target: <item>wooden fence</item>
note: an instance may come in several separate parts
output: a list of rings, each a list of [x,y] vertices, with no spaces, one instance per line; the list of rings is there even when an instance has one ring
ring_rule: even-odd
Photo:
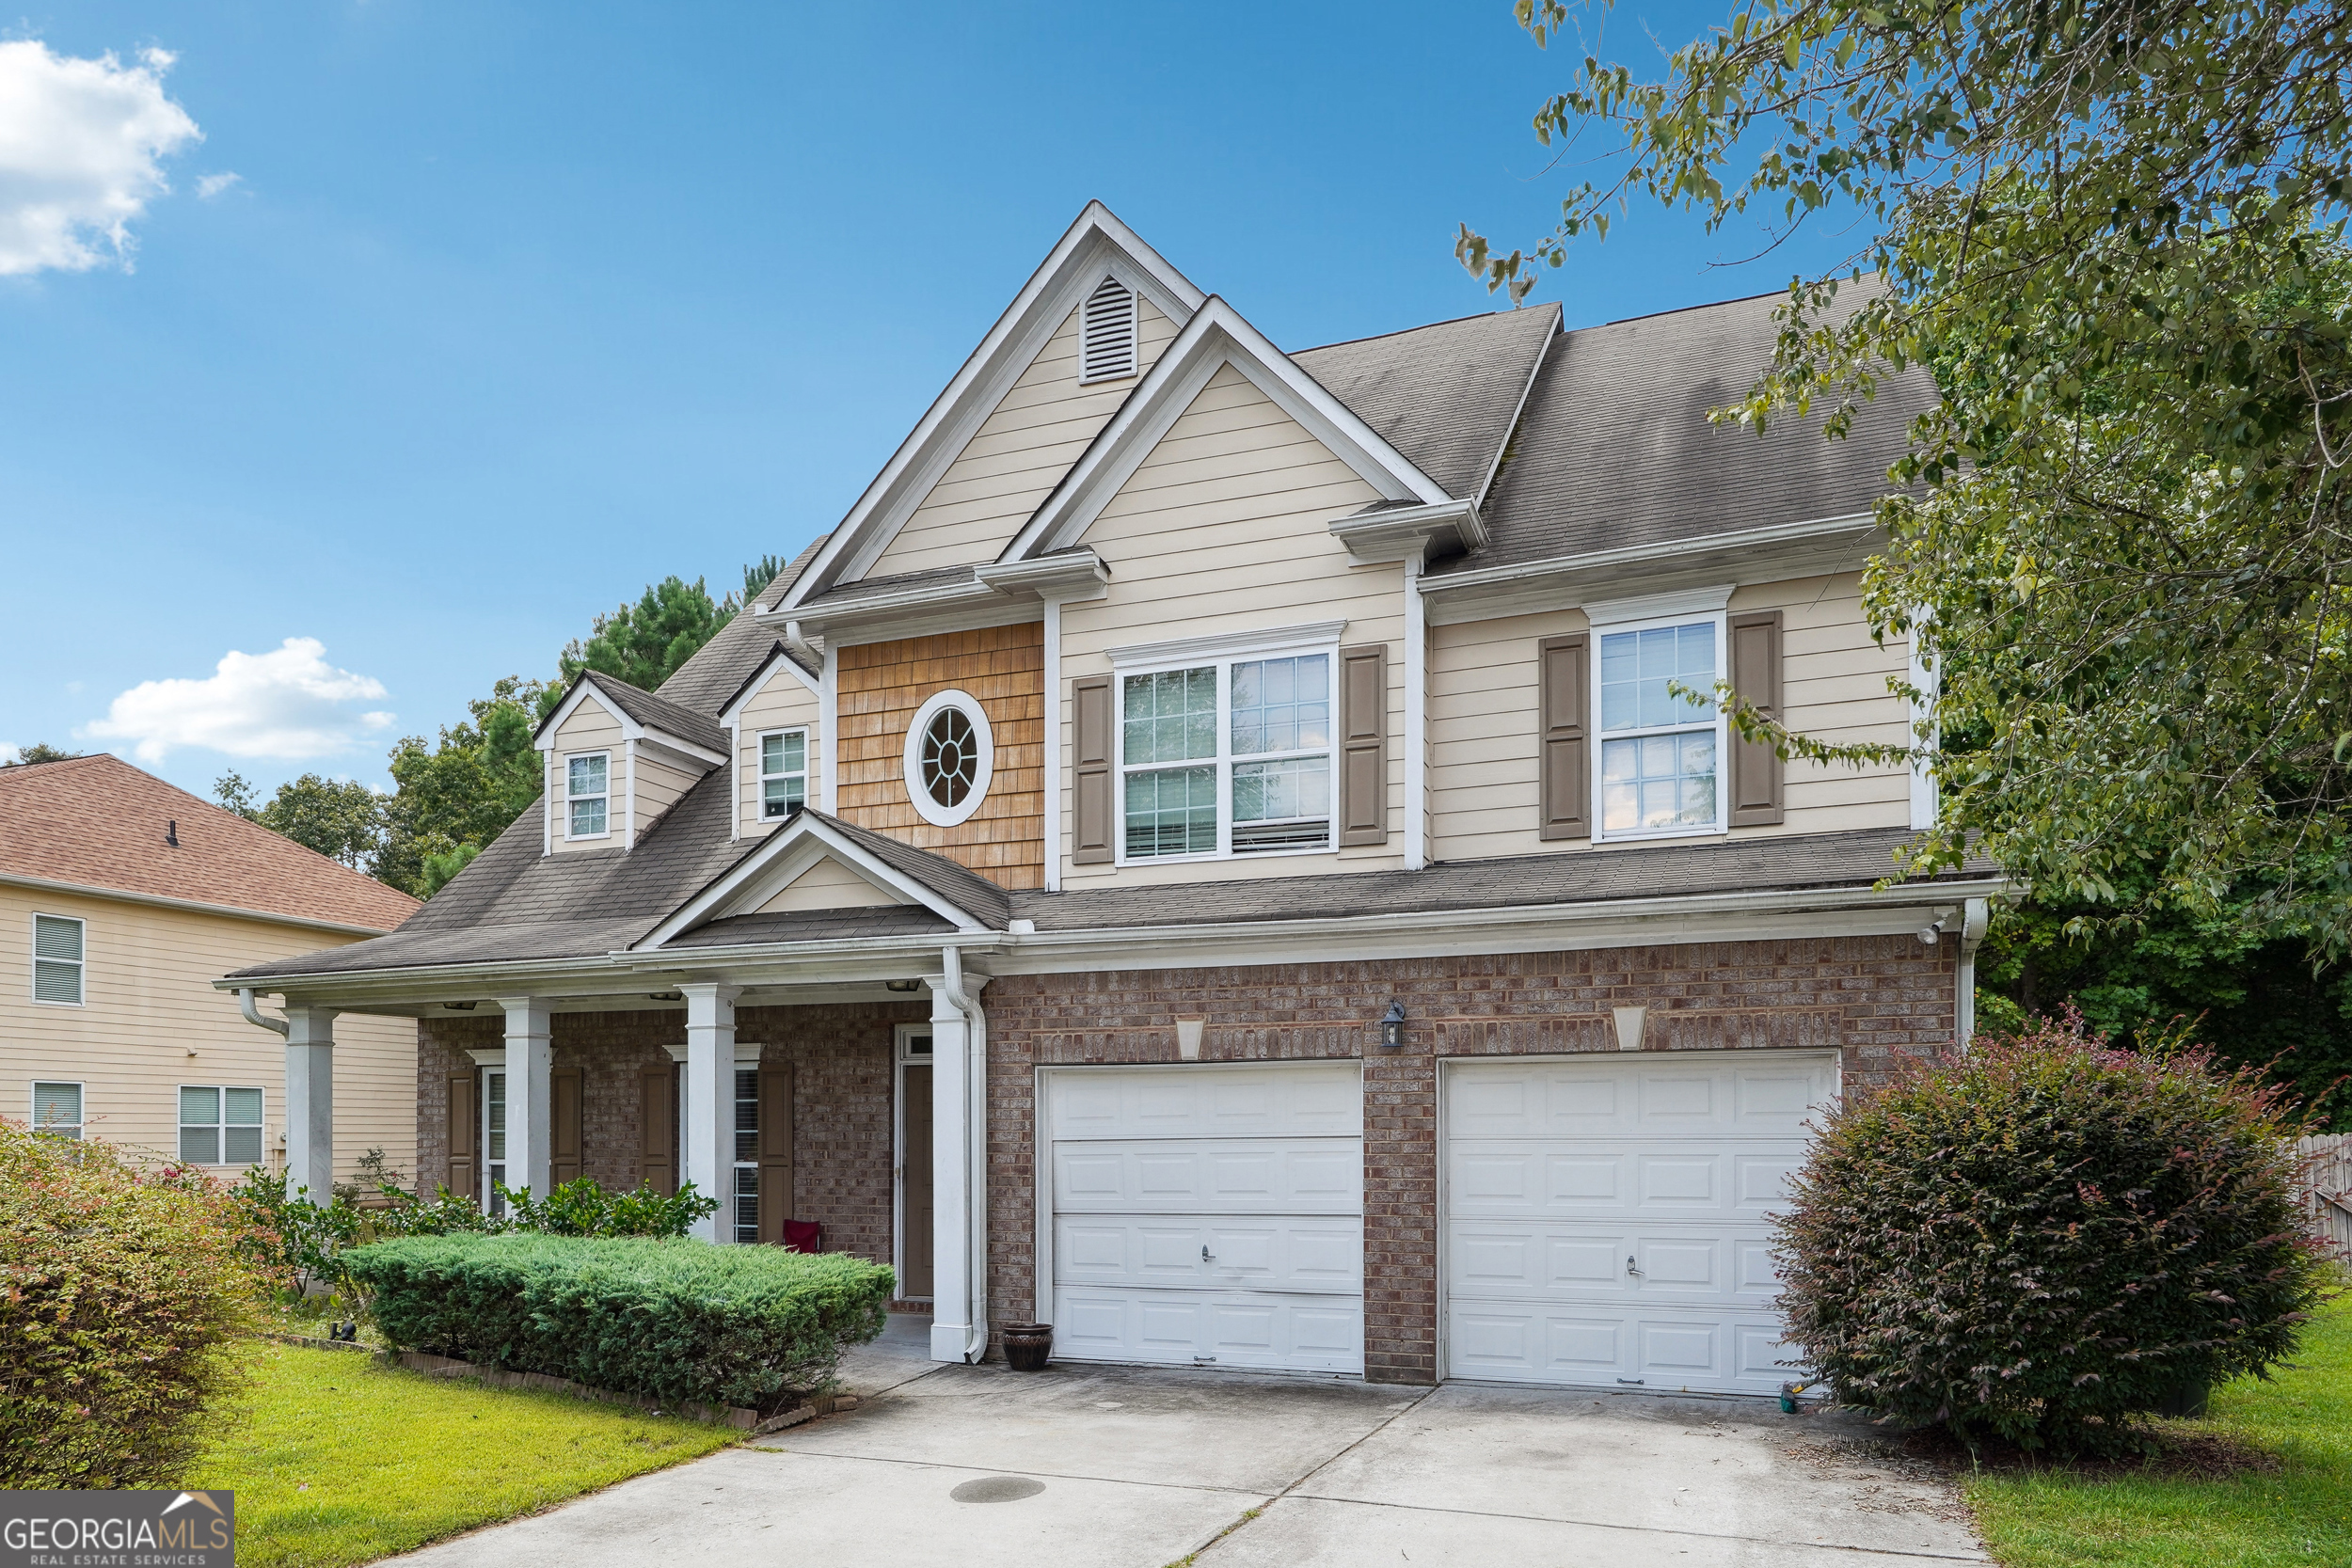
[[[2352,1134],[2337,1134],[2302,1139],[2297,1151],[2305,1160],[2304,1190],[2314,1216],[2314,1229],[2340,1249],[2352,1250]]]

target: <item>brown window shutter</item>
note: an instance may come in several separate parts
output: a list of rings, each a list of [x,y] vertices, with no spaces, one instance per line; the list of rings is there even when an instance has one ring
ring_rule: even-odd
[[[676,1114],[675,1101],[676,1069],[674,1062],[645,1067],[641,1073],[641,1132],[640,1182],[664,1196],[674,1195],[677,1187]]]
[[[447,1135],[448,1156],[444,1183],[453,1196],[468,1198],[477,1197],[475,1186],[477,1117],[476,1074],[471,1071],[448,1075]]]
[[[758,1237],[763,1243],[781,1244],[785,1239],[785,1222],[794,1216],[794,1069],[790,1064],[762,1065],[757,1074]]]
[[[1389,835],[1385,753],[1387,702],[1384,644],[1343,648],[1340,653],[1340,843],[1343,846],[1385,846]]]
[[[1733,613],[1727,618],[1730,682],[1736,693],[1765,718],[1781,719],[1782,611],[1774,610]],[[1740,738],[1735,729],[1730,737],[1728,826],[1777,825],[1784,821],[1784,763],[1770,744]]]
[[[1073,746],[1073,796],[1072,815],[1072,862],[1078,863],[1103,863],[1114,861],[1113,676],[1095,676],[1073,681],[1071,689]]]
[[[1545,840],[1590,839],[1591,835],[1591,746],[1588,733],[1590,633],[1577,633],[1541,640],[1539,643],[1539,798],[1540,837]]]
[[[550,1186],[560,1186],[582,1175],[582,1076],[580,1068],[554,1069],[550,1073]]]

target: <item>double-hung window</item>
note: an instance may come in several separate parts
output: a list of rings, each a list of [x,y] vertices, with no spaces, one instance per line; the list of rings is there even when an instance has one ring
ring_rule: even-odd
[[[567,836],[576,839],[605,836],[608,831],[610,784],[610,754],[600,752],[569,757],[566,761]]]
[[[761,816],[769,820],[786,817],[805,805],[807,797],[807,732],[796,729],[765,735],[760,737]]]
[[[1120,676],[1120,734],[1122,860],[1130,861],[1332,848],[1332,654],[1318,652],[1228,660]]]
[[[1717,831],[1722,827],[1720,775],[1724,744],[1721,715],[1713,703],[1675,695],[1674,684],[1696,693],[1712,690],[1719,668],[1720,623],[1712,619],[1599,632],[1597,669],[1600,759],[1600,825],[1603,837],[1627,837]]]
[[[32,1085],[31,1121],[34,1132],[73,1139],[81,1138],[84,1120],[84,1085],[76,1082],[36,1082]]]
[[[263,1092],[260,1087],[183,1086],[179,1090],[179,1159],[183,1164],[206,1165],[219,1164],[247,1166],[261,1164],[263,1157]]]
[[[78,1006],[84,1003],[85,922],[77,918],[35,914],[33,918],[34,972],[33,999],[37,1002]]]

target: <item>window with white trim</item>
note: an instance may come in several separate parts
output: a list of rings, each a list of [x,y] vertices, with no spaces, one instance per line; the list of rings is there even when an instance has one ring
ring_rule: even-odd
[[[1332,848],[1332,654],[1319,652],[1237,659],[1120,676],[1121,860],[1319,850]]]
[[[951,688],[930,696],[911,719],[902,759],[908,797],[918,816],[930,824],[948,828],[962,823],[980,809],[992,783],[994,743],[990,720],[976,697]]]
[[[575,839],[605,836],[608,832],[610,786],[610,754],[598,752],[572,756],[566,759],[566,836]]]
[[[34,1082],[31,1086],[31,1125],[34,1132],[78,1140],[82,1135],[84,1121],[84,1085],[72,1082]]]
[[[183,1085],[179,1088],[179,1121],[178,1158],[184,1164],[249,1166],[262,1164],[263,1157],[263,1091],[258,1087],[204,1086]]]
[[[760,740],[761,816],[766,819],[785,818],[806,804],[808,780],[806,731],[798,729],[762,735]]]
[[[1597,672],[1600,766],[1598,770],[1599,823],[1604,837],[1624,837],[1719,831],[1722,826],[1720,764],[1724,750],[1721,715],[1713,704],[1674,694],[1672,683],[1699,693],[1712,689],[1717,680],[1722,626],[1719,618],[1599,632]]]
[[[1135,293],[1115,277],[1105,277],[1083,305],[1081,330],[1081,385],[1136,374],[1138,309]]]
[[[84,982],[86,923],[79,918],[37,914],[33,915],[33,1001],[56,1005],[80,1006],[84,1001]]]
[[[759,1174],[759,1073],[756,1067],[739,1068],[734,1072],[735,1137],[732,1166],[733,1181],[733,1239],[739,1244],[758,1243]]]
[[[499,1190],[507,1173],[506,1073],[499,1067],[482,1070],[482,1141],[485,1179],[482,1187],[484,1211],[494,1217],[504,1215],[507,1207]]]

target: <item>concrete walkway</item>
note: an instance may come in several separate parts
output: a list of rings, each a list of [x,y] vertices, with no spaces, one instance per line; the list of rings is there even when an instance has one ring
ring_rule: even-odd
[[[658,1568],[763,1568],[822,1562],[830,1568],[1159,1568],[1198,1556],[1199,1568],[1352,1568],[1366,1564],[1624,1568],[1785,1568],[1816,1563],[1911,1567],[1986,1560],[1948,1487],[1884,1464],[1864,1429],[1835,1417],[1785,1417],[1759,1402],[1685,1401],[1451,1385],[1435,1391],[1227,1373],[1060,1368],[1026,1376],[993,1368],[940,1368],[921,1359],[920,1320],[905,1320],[843,1369],[860,1408],[402,1559],[440,1568],[565,1568],[616,1562]]]

